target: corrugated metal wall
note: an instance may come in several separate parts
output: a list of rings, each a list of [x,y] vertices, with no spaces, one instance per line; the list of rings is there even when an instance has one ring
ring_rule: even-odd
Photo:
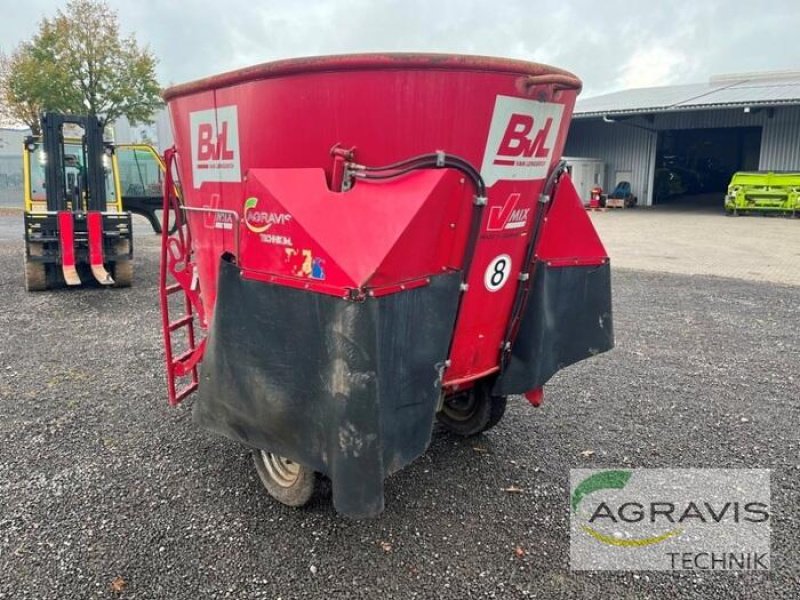
[[[669,113],[656,115],[652,126],[659,130],[678,129],[716,128],[735,127],[754,127],[763,126],[768,120],[766,111],[746,113],[740,108],[735,109],[724,109]]]
[[[800,170],[800,107],[776,107],[770,119],[768,111],[764,109],[746,114],[742,109],[727,109],[669,113],[656,115],[652,122],[640,117],[623,122],[607,123],[600,119],[573,120],[565,151],[565,155],[603,159],[606,163],[606,177],[607,187],[613,186],[616,171],[633,171],[631,183],[642,204],[652,204],[651,191],[654,168],[656,135],[658,130],[762,126],[762,138],[759,168],[763,170]]]
[[[22,158],[23,144],[25,137],[30,134],[29,130],[0,129],[0,206],[22,207],[23,198],[23,162]]]
[[[759,169],[764,170],[791,170],[800,171],[800,107],[792,107],[775,111],[773,119],[767,120],[762,135],[762,143]]]
[[[605,162],[605,180],[607,190],[613,189],[617,171],[631,171],[631,186],[633,191],[639,198],[640,203],[649,204],[650,188],[649,174],[650,170],[649,166],[655,155],[656,133],[651,131],[618,124],[613,124],[594,119],[572,121],[564,155],[577,157],[598,158]]]

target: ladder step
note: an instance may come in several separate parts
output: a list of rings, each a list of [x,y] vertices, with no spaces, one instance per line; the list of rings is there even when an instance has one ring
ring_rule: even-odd
[[[198,388],[198,382],[193,382],[180,389],[176,389],[175,398],[175,404],[179,403]]]
[[[194,348],[190,348],[174,358],[172,362],[173,367],[181,363],[186,360],[191,356],[195,349]]]
[[[169,323],[169,328],[170,332],[174,331],[189,324],[193,322],[193,315],[189,314],[184,316]]]
[[[175,283],[165,287],[165,293],[168,295],[175,293],[181,290],[182,289],[179,283]]]

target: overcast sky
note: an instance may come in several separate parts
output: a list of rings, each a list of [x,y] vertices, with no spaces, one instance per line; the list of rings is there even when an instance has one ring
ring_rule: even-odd
[[[261,62],[289,57],[356,52],[393,51],[425,51],[483,54],[538,61],[569,69],[585,80],[584,97],[625,88],[706,81],[710,75],[737,72],[800,69],[800,44],[797,39],[800,11],[799,0],[773,0],[761,9],[739,1],[675,0],[670,2],[601,0],[585,1],[495,0],[491,1],[417,0],[260,1],[256,0],[111,0],[118,11],[123,31],[135,33],[140,43],[148,44],[160,60],[159,76],[163,84],[178,83]],[[34,32],[40,17],[51,14],[64,3],[54,0],[0,0],[0,50],[7,52]]]

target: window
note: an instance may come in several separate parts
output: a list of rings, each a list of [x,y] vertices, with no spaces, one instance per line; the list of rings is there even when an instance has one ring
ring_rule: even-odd
[[[156,155],[150,149],[131,147],[117,147],[117,158],[120,175],[121,190],[123,197],[130,197],[149,198],[162,196],[162,171]]]

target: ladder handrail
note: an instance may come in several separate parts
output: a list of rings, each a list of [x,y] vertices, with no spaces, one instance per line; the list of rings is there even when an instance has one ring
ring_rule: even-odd
[[[196,268],[191,259],[193,250],[191,232],[181,201],[177,194],[173,174],[176,152],[174,146],[165,152],[165,175],[163,205],[163,224],[161,236],[161,257],[159,286],[169,405],[175,406],[197,389],[199,384],[198,365],[204,355],[206,337],[198,343],[195,335],[194,316],[198,317],[201,328],[206,328],[205,313],[200,294]],[[169,316],[169,295],[182,291],[184,299],[184,314],[173,321]],[[179,356],[174,356],[172,334],[180,329],[186,329],[188,349]],[[170,235],[169,214],[175,215],[176,230]],[[179,389],[177,379],[189,376],[191,381]],[[170,276],[175,283],[167,283]]]

